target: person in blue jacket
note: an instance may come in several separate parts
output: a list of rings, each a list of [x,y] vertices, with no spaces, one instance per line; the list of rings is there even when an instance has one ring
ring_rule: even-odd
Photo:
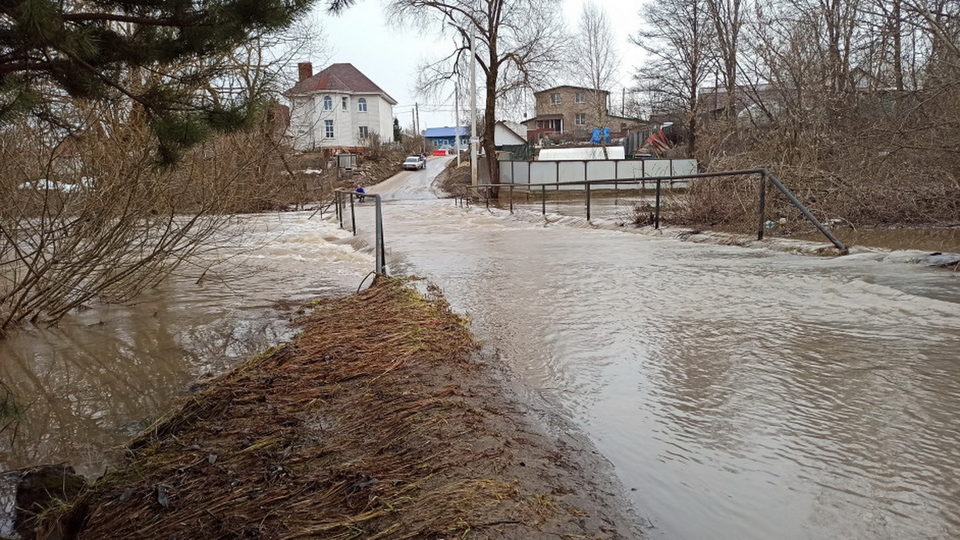
[[[358,199],[360,203],[364,202],[364,197],[365,191],[363,187],[357,187],[355,191],[358,195]]]

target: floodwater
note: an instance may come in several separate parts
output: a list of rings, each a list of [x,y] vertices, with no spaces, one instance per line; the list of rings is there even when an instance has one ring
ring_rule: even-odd
[[[533,216],[475,207],[464,211],[448,201],[393,202],[384,208],[389,256],[394,272],[427,276],[443,289],[454,308],[469,315],[473,330],[488,349],[496,350],[518,379],[543,394],[587,433],[600,452],[610,460],[653,538],[947,538],[960,536],[960,275],[942,270],[879,262],[867,257],[817,258],[757,249],[696,244],[617,231],[544,224]]]
[[[610,463],[653,538],[948,538],[960,535],[960,274],[862,257],[814,258],[758,249],[687,243],[675,239],[543,222],[535,213],[455,207],[452,200],[430,200],[430,183],[444,161],[431,160],[427,171],[411,172],[376,190],[389,200],[383,208],[389,264],[395,274],[412,273],[427,277],[443,289],[454,308],[470,317],[472,329],[489,351],[496,352],[514,377],[578,426]],[[216,371],[290,333],[272,302],[354,290],[373,262],[339,231],[302,213],[241,218],[256,245],[237,251],[256,271],[233,270],[234,279],[196,285],[193,278],[175,280],[127,308],[95,308],[68,320],[57,330],[26,330],[0,343],[0,378],[32,398],[16,444],[1,455],[5,466],[65,460],[90,473],[103,465],[103,451],[121,442],[146,419],[159,413],[200,374]],[[372,228],[372,203],[360,206],[356,220],[364,239]]]
[[[371,257],[355,250],[346,232],[307,213],[240,216],[233,230],[245,232],[242,243],[231,237],[222,239],[230,246],[209,255],[203,262],[213,266],[198,284],[202,268],[181,268],[180,275],[138,298],[132,306],[100,306],[67,318],[56,328],[28,328],[0,340],[0,379],[12,389],[27,409],[17,427],[0,434],[0,471],[41,463],[68,462],[83,474],[98,475],[120,445],[169,408],[174,398],[184,393],[195,379],[209,373],[216,373],[291,336],[287,311],[278,309],[280,299],[300,303],[317,296],[352,292],[374,265]]]
[[[960,226],[949,228],[932,228],[916,229],[912,228],[892,229],[860,229],[838,228],[832,232],[841,240],[848,245],[855,246],[875,247],[895,250],[924,250],[934,252],[947,252],[960,253]],[[821,241],[823,237],[817,232],[790,237],[803,240]]]

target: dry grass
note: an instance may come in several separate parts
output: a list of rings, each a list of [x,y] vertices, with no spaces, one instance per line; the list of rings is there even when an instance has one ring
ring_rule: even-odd
[[[461,166],[457,168],[457,163],[456,159],[451,160],[446,167],[440,174],[437,181],[441,190],[451,196],[467,196],[470,192],[469,188],[471,184],[471,171],[469,161],[469,156],[464,153],[461,157]]]
[[[81,538],[186,538],[241,537],[292,538],[424,538],[469,535],[517,537],[550,533],[604,537],[604,529],[564,499],[577,488],[561,465],[565,459],[535,433],[513,403],[504,400],[483,365],[471,360],[476,347],[463,321],[441,299],[427,300],[399,280],[383,280],[371,289],[347,298],[322,301],[303,321],[305,331],[290,344],[251,360],[208,384],[174,413],[156,423],[130,444],[127,460],[64,511],[46,517],[46,528],[60,527]]]

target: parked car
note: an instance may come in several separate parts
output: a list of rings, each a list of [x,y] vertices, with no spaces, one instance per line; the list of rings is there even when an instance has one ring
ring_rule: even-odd
[[[425,169],[426,165],[426,158],[422,155],[409,155],[405,160],[402,165],[405,170],[416,170]]]

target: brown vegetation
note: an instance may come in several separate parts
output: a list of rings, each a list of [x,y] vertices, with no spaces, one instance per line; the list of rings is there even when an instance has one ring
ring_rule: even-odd
[[[67,508],[52,511],[45,517],[46,530],[86,538],[262,537],[273,538],[448,538],[469,534],[515,538],[547,535],[579,537],[615,536],[614,525],[595,504],[597,495],[557,449],[558,441],[535,429],[493,380],[487,367],[472,360],[475,346],[462,318],[452,313],[442,299],[427,300],[400,280],[380,280],[373,288],[351,297],[320,301],[303,321],[305,329],[290,345],[253,359],[207,384],[177,411],[159,421],[131,443],[126,460]]]
[[[682,124],[687,153],[712,170],[768,167],[821,219],[870,226],[917,224],[956,224],[960,218],[960,99],[955,89],[960,82],[960,20],[959,4],[937,0],[895,0],[888,2],[785,0],[664,0],[645,7],[648,26],[635,40],[651,53],[651,60],[638,71],[638,79],[650,95],[653,111]],[[700,181],[690,190],[690,202],[680,221],[701,224],[755,225],[757,184],[729,178]],[[793,221],[798,214],[777,194],[772,194],[770,218]]]
[[[175,167],[161,167],[152,159],[150,130],[145,122],[133,121],[104,107],[77,103],[77,110],[96,120],[81,134],[65,135],[56,128],[28,121],[8,126],[0,133],[0,333],[23,322],[54,323],[72,310],[94,300],[123,302],[157,283],[184,261],[191,260],[198,250],[215,248],[214,236],[231,220],[228,214],[281,208],[303,197],[302,185],[291,181],[279,136],[265,118],[263,127],[213,138],[192,148]]]

